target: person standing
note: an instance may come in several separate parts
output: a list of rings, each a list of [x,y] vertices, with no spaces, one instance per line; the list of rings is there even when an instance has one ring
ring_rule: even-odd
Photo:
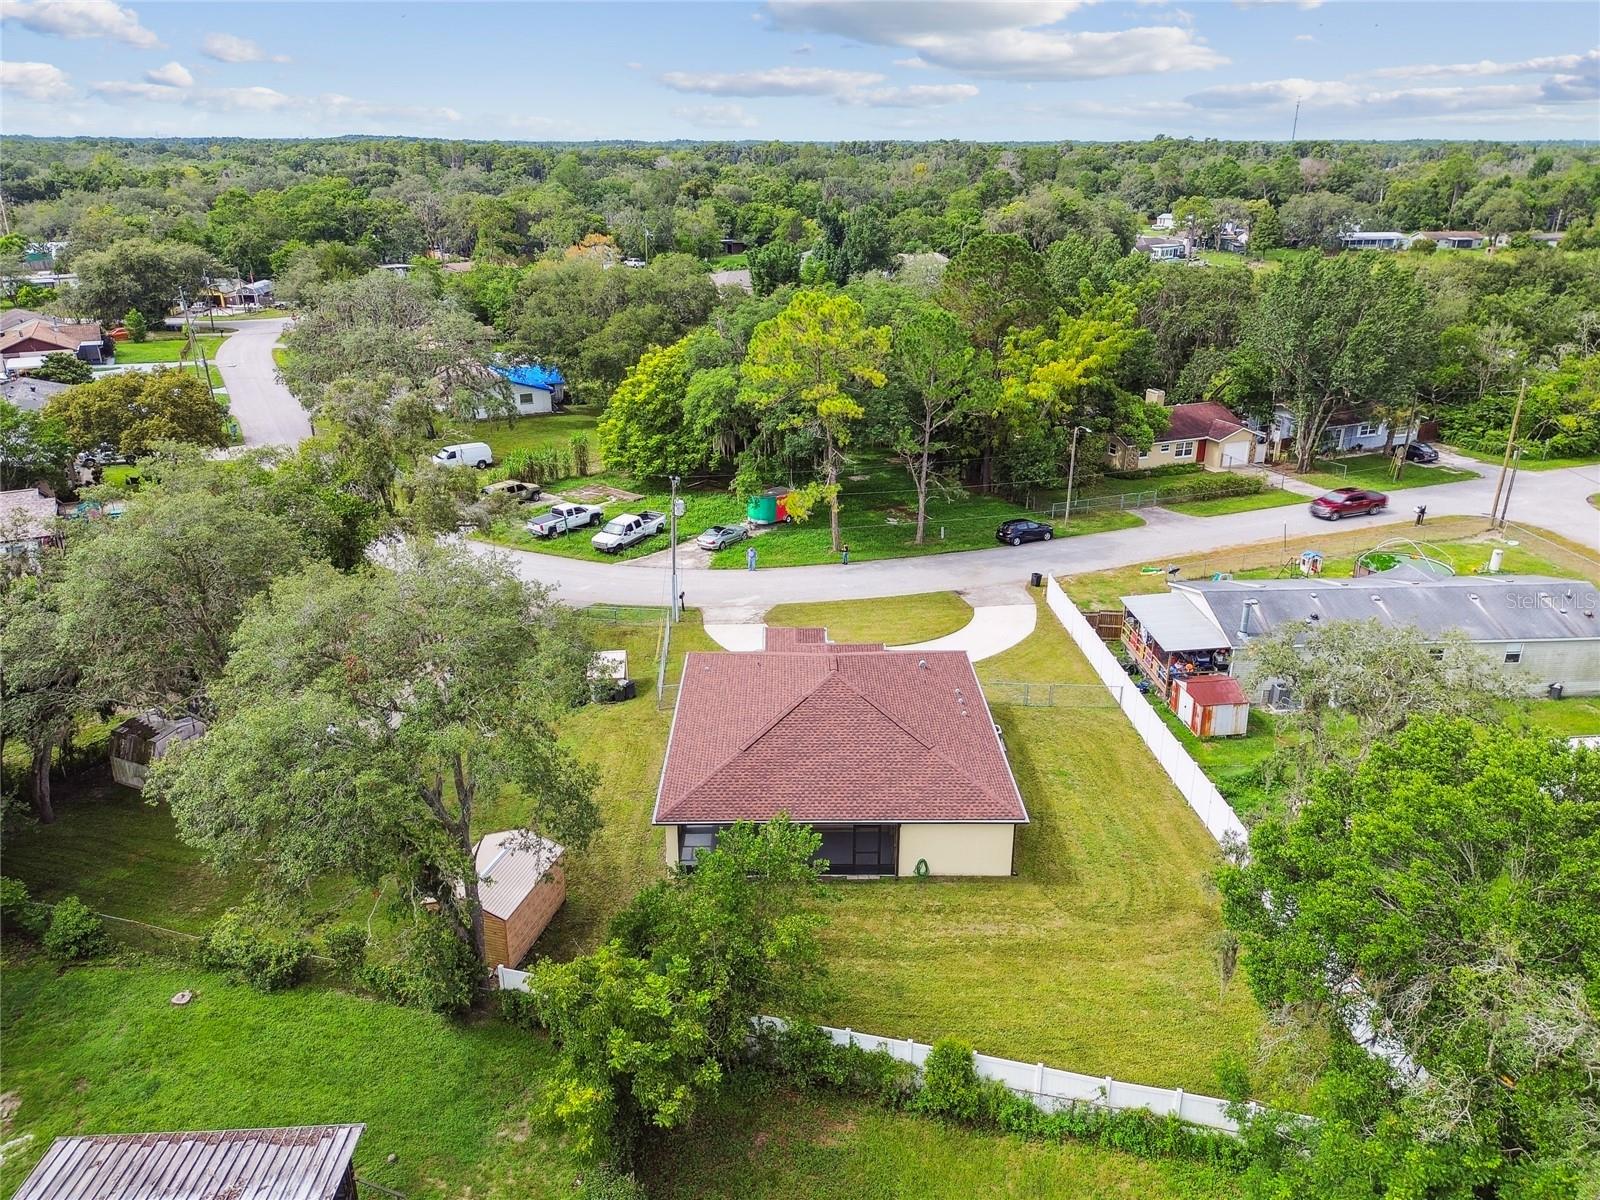
[[[747,570],[753,572],[757,569],[757,550],[753,545],[747,546],[746,556]]]
[[[850,550],[848,544],[844,544],[842,547],[842,565],[848,565],[850,560]]]

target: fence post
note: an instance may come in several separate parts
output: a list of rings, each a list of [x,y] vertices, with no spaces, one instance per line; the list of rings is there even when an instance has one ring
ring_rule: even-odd
[[[1044,1094],[1044,1077],[1045,1065],[1041,1062],[1036,1065],[1035,1074],[1035,1085],[1034,1092],[1042,1098]]]
[[[1174,1089],[1174,1104],[1173,1115],[1181,1119],[1184,1094],[1182,1087]]]
[[[1112,1094],[1115,1081],[1112,1077],[1108,1076],[1104,1078],[1104,1085],[1105,1103],[1107,1108],[1115,1109],[1115,1105],[1113,1101]]]

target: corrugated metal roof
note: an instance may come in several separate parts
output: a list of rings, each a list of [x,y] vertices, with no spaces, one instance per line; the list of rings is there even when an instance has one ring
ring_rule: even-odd
[[[480,880],[480,904],[485,913],[504,919],[510,917],[564,853],[563,846],[526,830],[513,830],[487,834],[479,842],[476,851],[476,864]]]
[[[1165,652],[1180,652],[1220,649],[1228,645],[1228,636],[1203,607],[1185,594],[1174,592],[1121,597],[1124,607],[1135,617],[1146,632]]]
[[[1526,641],[1600,639],[1600,589],[1588,581],[1536,576],[1461,576],[1427,579],[1407,571],[1404,577],[1390,578],[1383,574],[1354,579],[1313,578],[1272,580],[1186,581],[1172,583],[1174,594],[1194,595],[1237,646],[1287,624],[1341,620],[1376,620],[1387,626],[1412,626],[1430,639],[1458,629],[1471,641],[1492,643]],[[1243,637],[1239,634],[1241,613],[1247,600],[1255,600]]]
[[[332,1200],[344,1177],[365,1125],[354,1124],[218,1131],[91,1135],[57,1138],[12,1200]]]

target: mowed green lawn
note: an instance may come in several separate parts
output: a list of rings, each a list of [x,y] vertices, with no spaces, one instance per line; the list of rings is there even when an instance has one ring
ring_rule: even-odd
[[[513,452],[566,443],[577,434],[588,438],[591,456],[596,465],[600,461],[598,438],[595,431],[599,416],[597,411],[581,407],[573,407],[559,413],[458,422],[442,432],[434,447],[469,441],[484,441],[491,447],[497,463]]]
[[[1341,472],[1335,467],[1326,467],[1298,476],[1303,481],[1329,489],[1349,486],[1385,492],[1389,492],[1477,478],[1477,472],[1437,465],[1427,466],[1407,463],[1399,479],[1393,478],[1391,458],[1378,452],[1338,458],[1333,460],[1319,459],[1316,465],[1334,463],[1348,469]]]
[[[963,628],[972,618],[972,607],[954,592],[920,594],[873,602],[847,601],[782,604],[769,609],[764,617],[766,624],[793,627],[823,627],[833,642],[881,642],[889,646],[910,644],[939,638]]]
[[[1600,465],[1600,456],[1589,456],[1534,458],[1525,452],[1519,463],[1520,469],[1537,471],[1565,469],[1571,467]],[[1494,467],[1498,469],[1504,462],[1504,452],[1488,453],[1451,445],[1450,449],[1457,453]]]
[[[617,562],[642,557],[670,548],[669,529],[614,554],[595,549],[591,540],[600,530],[603,523],[547,538],[537,538],[526,529],[527,521],[549,510],[553,496],[576,500],[573,491],[584,486],[613,485],[640,496],[639,500],[609,501],[602,504],[605,521],[625,513],[637,514],[647,510],[664,513],[670,512],[671,492],[657,489],[657,484],[599,475],[585,480],[568,480],[547,485],[545,500],[520,507],[514,518],[498,524],[482,538],[495,544],[559,556],[594,561]],[[686,513],[678,522],[678,543],[690,542],[710,525],[743,523],[744,507],[735,496],[723,489],[709,487],[682,492]]]
[[[156,363],[177,363],[183,358],[188,345],[187,334],[180,332],[153,332],[145,342],[139,343],[124,341],[116,343],[115,358],[117,365]],[[197,339],[207,359],[214,360],[218,349],[225,336],[221,334],[198,334]]]
[[[52,962],[7,954],[1,998],[5,1050],[5,1091],[18,1105],[7,1124],[0,1194],[11,1194],[57,1136],[82,1133],[188,1130],[356,1122],[368,1125],[355,1157],[359,1176],[414,1197],[473,1197],[479,1200],[525,1200],[572,1196],[579,1170],[559,1142],[527,1118],[553,1058],[545,1040],[499,1022],[476,1017],[463,1022],[352,995],[308,987],[265,995],[192,967],[148,959],[60,969]],[[183,989],[195,993],[190,1005],[175,1008],[169,998]]]
[[[1308,497],[1280,488],[1270,488],[1262,492],[1238,496],[1212,498],[1179,502],[1164,506],[1173,511],[1188,515],[1202,517],[1279,507],[1299,505],[1309,503]]]

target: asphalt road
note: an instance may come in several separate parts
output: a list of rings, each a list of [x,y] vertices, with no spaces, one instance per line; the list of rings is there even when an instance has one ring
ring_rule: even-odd
[[[1394,492],[1387,514],[1330,523],[1313,518],[1303,504],[1213,517],[1192,517],[1160,509],[1144,510],[1144,527],[1025,545],[875,562],[764,569],[754,572],[680,567],[680,583],[688,606],[755,615],[776,603],[882,597],[1019,582],[1034,570],[1058,575],[1150,562],[1279,537],[1370,528],[1378,538],[1419,532],[1412,527],[1416,505],[1426,505],[1429,516],[1489,514],[1498,470],[1462,460],[1451,463],[1485,471],[1478,479]],[[670,594],[669,574],[657,555],[629,563],[596,563],[470,542],[474,552],[506,556],[521,577],[549,585],[570,604],[666,605]],[[1510,507],[1510,521],[1545,528],[1600,552],[1600,514],[1585,498],[1600,491],[1600,466],[1519,473]]]
[[[293,446],[311,436],[312,430],[305,409],[278,380],[272,351],[287,320],[265,318],[238,322],[237,330],[224,340],[214,358],[228,392],[230,412],[239,423],[246,446]]]

